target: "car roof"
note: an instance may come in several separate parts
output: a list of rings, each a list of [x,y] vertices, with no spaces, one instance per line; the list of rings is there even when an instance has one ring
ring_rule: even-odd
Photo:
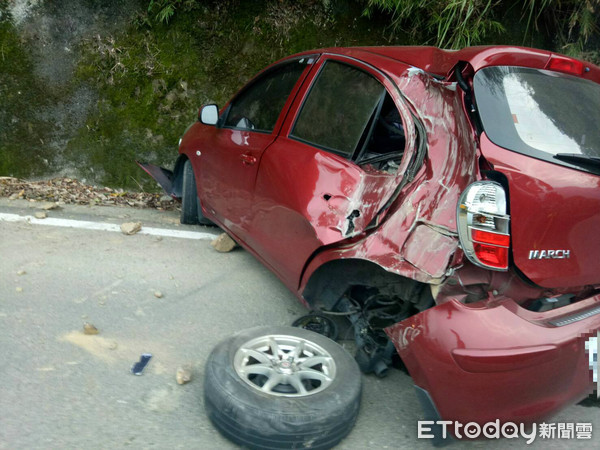
[[[429,73],[442,77],[450,76],[452,70],[459,61],[464,61],[469,63],[475,71],[487,66],[501,65],[520,66],[544,69],[551,58],[572,58],[548,51],[523,47],[501,45],[503,46],[481,46],[469,47],[459,50],[445,50],[430,46],[393,46],[371,47],[339,47],[325,48],[299,54],[332,54],[341,55],[357,59],[370,64],[392,75],[399,75],[406,69],[396,64],[400,62],[421,69]],[[586,67],[584,78],[591,79],[596,82],[600,82],[600,68],[587,62],[582,62]]]

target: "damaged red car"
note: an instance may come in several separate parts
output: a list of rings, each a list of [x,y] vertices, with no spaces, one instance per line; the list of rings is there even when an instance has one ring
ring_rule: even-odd
[[[218,225],[278,276],[308,308],[322,314],[345,314],[351,321],[357,348],[356,360],[362,372],[383,375],[398,355],[406,366],[429,418],[482,423],[496,420],[529,423],[542,420],[589,395],[594,387],[584,341],[600,329],[600,67],[547,51],[497,45],[446,51],[430,47],[376,47],[323,49],[291,56],[263,70],[223,108],[207,104],[180,141],[178,158],[173,171],[141,164],[170,194],[182,200],[181,222]],[[304,336],[286,339],[285,333],[275,331],[268,337],[250,336],[230,353],[234,372],[257,395],[282,401],[327,392],[343,371],[326,363],[332,352]],[[308,359],[315,374],[292,377]],[[231,428],[228,435],[244,444],[243,431]],[[243,371],[254,363],[271,369]],[[256,433],[266,439],[258,425]]]

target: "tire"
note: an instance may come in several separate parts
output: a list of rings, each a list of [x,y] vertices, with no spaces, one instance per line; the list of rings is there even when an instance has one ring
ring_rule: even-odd
[[[215,426],[225,437],[242,446],[257,449],[276,449],[295,448],[328,449],[340,442],[350,431],[354,425],[359,411],[361,392],[361,373],[353,357],[335,342],[314,332],[292,327],[259,327],[242,331],[218,344],[210,355],[205,366],[204,397],[207,414]],[[270,340],[277,342],[278,358],[273,357],[274,351]],[[301,378],[299,370],[306,370]],[[294,352],[298,352],[301,357],[294,357]]]
[[[316,313],[312,312],[309,314],[301,317],[295,320],[292,324],[292,326],[315,332],[328,338],[334,341],[336,341],[338,337],[338,327],[334,320],[329,317]]]
[[[203,216],[200,202],[197,193],[195,178],[192,166],[190,161],[186,160],[184,164],[182,176],[182,192],[180,222],[183,224],[195,224],[208,225],[213,223]]]
[[[202,212],[202,207],[199,199],[197,195],[196,197],[197,211],[197,216],[198,224],[203,225],[211,226],[215,226],[213,222],[205,217]]]

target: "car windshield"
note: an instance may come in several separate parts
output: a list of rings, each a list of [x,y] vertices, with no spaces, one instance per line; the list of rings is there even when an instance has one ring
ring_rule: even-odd
[[[484,68],[477,72],[474,78],[474,91],[484,130],[491,141],[502,147],[543,159],[550,159],[558,154],[582,155],[586,157],[600,157],[600,129],[598,125],[598,111],[600,111],[600,85],[593,82],[572,76],[544,70],[519,67],[496,66]]]

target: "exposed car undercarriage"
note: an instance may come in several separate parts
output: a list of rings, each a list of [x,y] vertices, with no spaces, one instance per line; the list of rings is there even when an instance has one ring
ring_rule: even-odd
[[[375,264],[362,260],[346,260],[332,262],[322,267],[311,279],[304,293],[305,298],[313,309],[321,314],[347,317],[351,324],[356,345],[356,359],[363,373],[374,373],[378,376],[385,376],[395,357],[396,352],[393,344],[385,333],[384,329],[432,306],[434,302],[429,285],[421,283],[387,272]]]

